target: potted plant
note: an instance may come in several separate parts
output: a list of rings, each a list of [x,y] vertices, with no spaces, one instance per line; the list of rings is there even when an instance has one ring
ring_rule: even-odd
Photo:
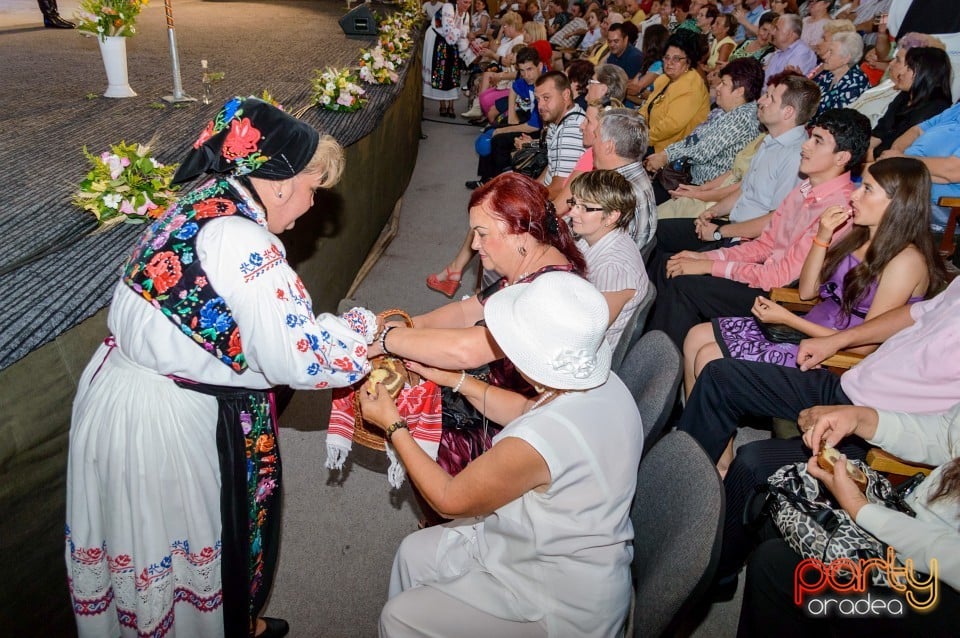
[[[80,9],[77,15],[77,30],[91,34],[98,38],[109,85],[103,96],[117,98],[137,96],[128,83],[126,52],[126,38],[136,34],[135,24],[136,19],[147,0],[81,0]]]

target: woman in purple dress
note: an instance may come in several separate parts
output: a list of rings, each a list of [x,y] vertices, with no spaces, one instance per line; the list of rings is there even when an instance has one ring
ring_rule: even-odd
[[[688,395],[698,374],[708,362],[725,356],[794,367],[798,345],[790,343],[774,343],[765,336],[759,324],[781,324],[812,337],[826,336],[898,307],[934,295],[945,285],[948,277],[930,234],[930,205],[925,201],[931,185],[929,172],[921,162],[906,158],[883,159],[864,170],[862,185],[851,196],[852,209],[835,206],[827,209],[821,217],[818,232],[801,272],[798,292],[802,299],[820,298],[820,302],[805,316],[798,316],[760,295],[752,308],[753,317],[719,318],[695,327],[689,333],[684,344],[685,366],[685,388]],[[876,348],[871,346],[856,350],[865,354]]]

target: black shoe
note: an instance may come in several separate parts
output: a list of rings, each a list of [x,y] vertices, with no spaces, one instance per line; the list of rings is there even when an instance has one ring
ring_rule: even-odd
[[[485,184],[487,180],[481,179],[476,180],[472,180],[465,183],[466,188],[473,190]]]
[[[266,626],[263,632],[256,634],[256,638],[281,638],[287,635],[289,631],[289,625],[286,620],[276,618],[262,617],[261,619],[265,622]]]
[[[44,28],[67,29],[71,29],[75,28],[75,24],[62,18],[57,14],[53,14],[49,16],[44,16]]]
[[[489,123],[486,118],[480,118],[472,119],[468,121],[469,125],[480,127],[485,127],[489,125]]]

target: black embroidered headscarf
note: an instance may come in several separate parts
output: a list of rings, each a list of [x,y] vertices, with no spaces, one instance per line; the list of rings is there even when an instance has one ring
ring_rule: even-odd
[[[180,165],[173,179],[174,185],[187,182],[204,173],[227,174],[238,176],[253,176],[268,180],[282,180],[295,176],[308,165],[318,146],[319,134],[314,128],[260,99],[235,97],[226,103],[214,120],[210,121]]]

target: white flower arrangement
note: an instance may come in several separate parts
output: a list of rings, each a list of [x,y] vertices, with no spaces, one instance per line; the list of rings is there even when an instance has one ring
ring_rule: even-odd
[[[396,56],[387,54],[379,43],[374,49],[361,49],[359,75],[360,79],[370,84],[392,84],[397,82],[399,77],[396,71],[398,64],[395,60]]]
[[[361,109],[366,102],[364,89],[358,84],[358,80],[349,69],[340,69],[328,68],[324,71],[315,70],[315,76],[312,81],[312,103],[332,111],[351,112]]]

